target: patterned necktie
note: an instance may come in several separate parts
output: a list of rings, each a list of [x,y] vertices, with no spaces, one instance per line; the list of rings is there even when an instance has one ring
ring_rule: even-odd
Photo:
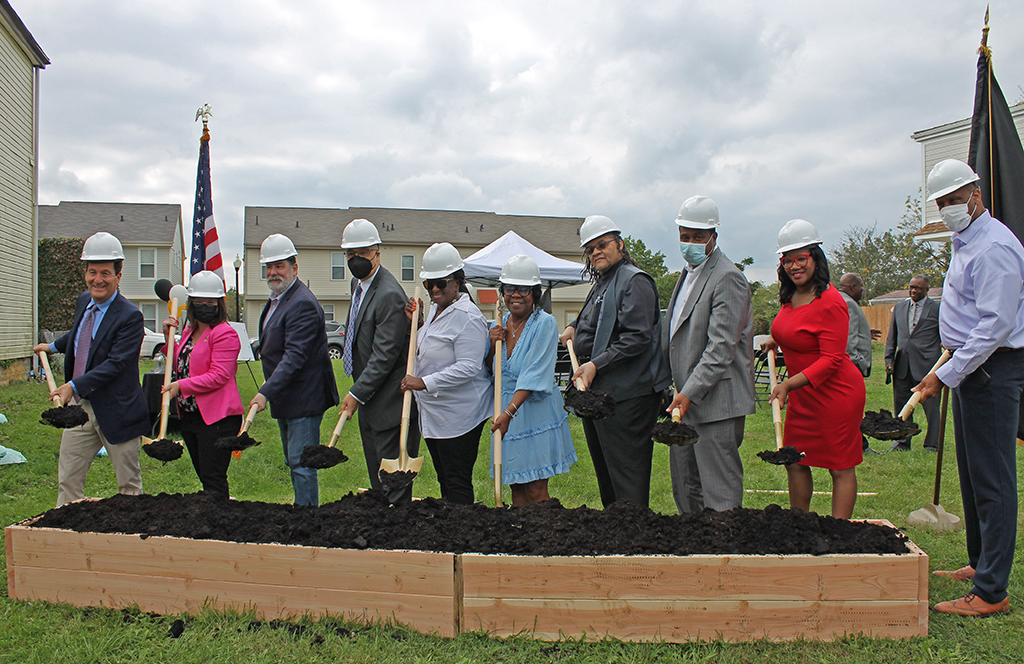
[[[79,329],[78,342],[75,352],[75,357],[73,375],[74,379],[85,373],[92,337],[92,333],[94,321],[94,315],[96,308],[95,304],[91,304],[87,310]]]
[[[912,301],[910,309],[910,319],[909,330],[911,334],[914,330],[917,322],[917,313],[918,303]]]
[[[356,291],[353,297],[351,308],[351,314],[349,318],[349,327],[346,331],[344,348],[343,353],[343,364],[346,375],[353,376],[353,361],[352,352],[354,324],[360,305],[362,293],[361,282],[357,287]]]

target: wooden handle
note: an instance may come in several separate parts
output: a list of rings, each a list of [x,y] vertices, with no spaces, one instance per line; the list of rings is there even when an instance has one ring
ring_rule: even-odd
[[[246,432],[247,432],[254,420],[259,408],[257,404],[254,404],[250,409],[239,431],[239,436]]]
[[[174,356],[174,327],[168,327],[165,354],[166,358],[165,363],[165,373],[163,385],[165,387],[169,386],[172,381],[173,364]],[[158,439],[165,439],[168,423],[169,407],[171,398],[169,392],[164,392],[162,397],[160,429]],[[171,311],[177,312],[178,304],[177,298],[171,298]]]
[[[339,419],[333,432],[327,447],[333,448],[339,438],[343,428],[349,417],[349,412],[343,409],[340,415]]]
[[[771,400],[773,425],[775,432],[777,451],[783,447],[783,433],[781,411],[781,406],[778,399]],[[768,357],[770,388],[772,392],[777,386],[777,381],[776,358],[774,349],[769,349],[767,352]]]
[[[914,392],[899,414],[899,418],[905,420],[909,419],[914,410],[921,400],[921,392]],[[935,373],[943,364],[951,358],[951,353],[944,349],[939,358],[929,371],[928,375]]]
[[[672,422],[677,423],[681,421],[681,413],[680,408],[677,407],[672,410],[671,417]]]
[[[408,465],[407,443],[412,401],[412,390],[404,392],[400,436],[400,444],[399,467],[405,469]],[[415,363],[417,340],[417,331],[420,305],[419,300],[420,288],[418,284],[414,289],[413,299],[414,309],[411,319],[411,329],[407,361],[407,375],[412,375],[415,368]]]
[[[579,370],[579,363],[574,350],[573,339],[566,339],[566,346],[569,352],[572,369],[574,374]],[[582,378],[577,378],[575,382],[576,389],[581,392],[587,390],[583,383]]]
[[[39,352],[38,355],[39,355],[46,379],[47,384],[51,393],[56,391],[57,387],[50,368],[48,360],[48,356],[46,352]],[[52,397],[52,402],[59,408],[63,406],[61,398],[56,395]]]
[[[496,429],[493,434],[494,480],[495,506],[502,507],[502,479],[501,475],[502,461],[502,435],[500,429]],[[495,383],[494,394],[494,417],[495,421],[502,413],[502,361],[503,343],[500,339],[495,341],[494,368]],[[501,325],[500,314],[500,305],[496,303],[495,312],[497,325]],[[500,303],[500,292],[498,296]]]

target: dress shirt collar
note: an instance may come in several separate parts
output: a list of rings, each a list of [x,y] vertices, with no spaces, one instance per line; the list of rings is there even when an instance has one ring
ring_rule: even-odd
[[[987,209],[965,229],[952,235],[952,241],[955,249],[959,250],[963,246],[971,242],[992,219]]]
[[[297,276],[291,285],[279,294],[271,292],[270,300],[274,301],[279,300],[294,287],[299,280]]]
[[[357,287],[361,286],[361,291],[365,294],[379,272],[380,272],[381,266],[377,265],[379,266],[369,275],[363,279],[358,280],[359,284]]]

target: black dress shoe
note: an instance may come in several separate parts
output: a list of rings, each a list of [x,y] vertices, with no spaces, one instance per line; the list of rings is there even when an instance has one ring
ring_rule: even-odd
[[[936,446],[924,446],[924,450],[928,452],[937,453],[938,451],[938,447]]]
[[[911,451],[911,446],[909,442],[895,441],[889,451]]]

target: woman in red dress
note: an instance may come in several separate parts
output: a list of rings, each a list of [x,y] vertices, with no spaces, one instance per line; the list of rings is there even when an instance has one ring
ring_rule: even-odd
[[[766,347],[781,347],[790,377],[777,386],[770,396],[787,408],[783,443],[807,454],[800,462],[787,466],[791,507],[808,511],[813,489],[811,466],[828,469],[833,481],[832,513],[833,517],[850,519],[857,495],[856,466],[863,461],[862,440],[859,428],[865,405],[865,387],[862,375],[846,354],[849,330],[849,316],[845,300],[830,283],[826,257],[820,247],[821,239],[813,225],[803,220],[791,220],[779,234],[780,265],[778,269],[781,308],[772,325],[772,336]]]

